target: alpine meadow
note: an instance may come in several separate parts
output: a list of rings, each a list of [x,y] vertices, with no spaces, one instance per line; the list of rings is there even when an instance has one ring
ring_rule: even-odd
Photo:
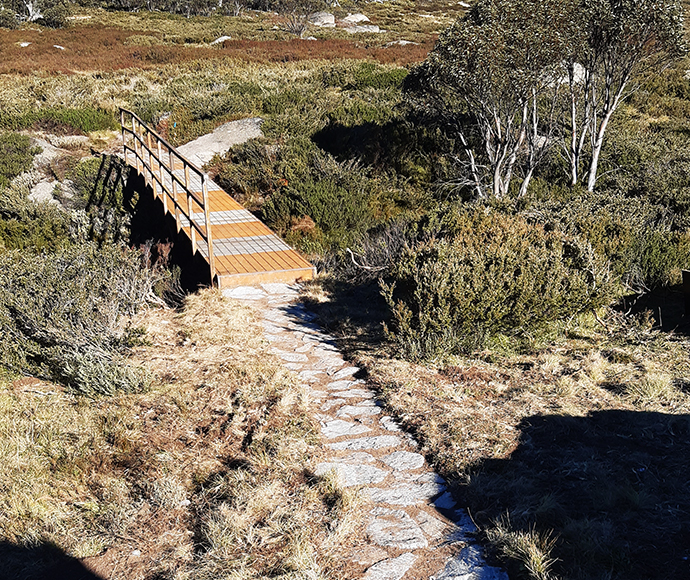
[[[690,576],[690,74],[688,2],[674,0],[0,0],[0,579],[181,580],[685,580]],[[299,260],[313,275],[289,274]]]

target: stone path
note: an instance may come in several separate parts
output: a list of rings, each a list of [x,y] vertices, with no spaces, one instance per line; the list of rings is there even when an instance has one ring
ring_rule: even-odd
[[[328,460],[316,466],[317,475],[335,470],[343,486],[363,486],[372,501],[367,528],[368,544],[356,547],[350,567],[365,580],[509,580],[506,573],[485,563],[480,547],[474,543],[470,534],[476,530],[465,510],[457,508],[444,480],[427,465],[413,438],[402,431],[392,418],[384,414],[374,394],[358,376],[360,368],[348,365],[339,352],[334,338],[323,332],[314,322],[314,315],[297,302],[298,289],[284,284],[264,284],[259,287],[242,287],[223,291],[227,297],[251,301],[263,311],[265,337],[272,345],[271,351],[308,386],[315,415],[320,423]]]

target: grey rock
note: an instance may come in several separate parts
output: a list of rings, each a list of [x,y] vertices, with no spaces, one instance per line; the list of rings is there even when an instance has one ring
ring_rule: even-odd
[[[382,427],[387,430],[393,432],[400,432],[401,430],[400,426],[391,418],[387,416],[381,418],[380,422]]]
[[[301,353],[296,353],[284,351],[276,348],[271,348],[270,351],[271,353],[276,355],[283,360],[289,362],[308,362],[308,357]]]
[[[377,546],[370,545],[366,546],[358,547],[352,559],[352,562],[368,567],[383,560],[388,559],[389,555],[387,551],[382,548]]]
[[[359,371],[360,367],[350,366],[337,371],[333,376],[333,379],[336,380],[344,379],[353,375]]]
[[[222,44],[224,41],[233,39],[230,37],[232,36],[225,35],[219,37],[210,43],[211,45]]]
[[[357,384],[361,384],[361,381],[345,380],[338,381],[334,381],[327,384],[326,387],[330,390],[336,390],[347,389],[352,386]]]
[[[453,514],[453,519],[458,527],[464,530],[469,533],[474,533],[478,531],[476,526],[465,509],[458,509]]]
[[[31,137],[30,140],[32,147],[39,147],[43,150],[33,158],[32,167],[37,168],[47,165],[53,160],[58,157],[65,154],[65,151],[60,149],[43,139]]]
[[[335,420],[325,423],[322,427],[322,433],[327,438],[333,438],[347,436],[358,435],[372,430],[365,426],[341,420]],[[348,443],[347,441],[342,443]]]
[[[284,283],[262,283],[261,286],[268,294],[275,295],[281,295],[294,297],[298,296],[299,292],[296,288]]]
[[[316,26],[323,27],[335,27],[335,18],[333,14],[326,12],[316,12],[308,16],[308,21],[312,24]]]
[[[343,399],[331,399],[326,402],[321,406],[321,410],[325,412],[326,412],[333,408],[334,407],[344,404],[346,401]]]
[[[450,528],[448,525],[424,511],[420,510],[414,518],[415,520],[427,536],[434,541],[437,542],[442,540]]]
[[[333,396],[336,396],[346,398],[359,398],[372,399],[374,396],[373,392],[365,389],[347,389],[349,390],[338,391],[333,393]]]
[[[59,202],[54,198],[53,193],[55,187],[59,183],[56,181],[41,181],[33,186],[28,196],[29,199],[35,203],[43,203],[58,204]]]
[[[312,348],[312,344],[307,344],[294,348],[295,352],[300,353],[305,353],[309,352]]]
[[[308,310],[301,304],[291,304],[284,309],[287,314],[300,320],[300,325],[302,325],[302,321],[306,321],[311,322],[316,318],[316,315]],[[315,325],[309,325],[309,328],[318,329],[319,327]]]
[[[298,374],[298,378],[303,381],[310,382],[318,382],[319,378],[318,375],[324,374],[324,371],[312,370],[303,370]]]
[[[413,45],[417,45],[418,43],[406,40],[395,40],[397,41],[392,41],[386,44],[385,47],[387,48],[393,46],[399,45],[400,46]]]
[[[230,298],[245,300],[260,300],[266,297],[266,293],[262,290],[258,288],[244,286],[246,287],[239,287],[226,289],[222,291],[223,295]]]
[[[381,33],[386,31],[380,29],[377,25],[355,25],[357,26],[348,27],[343,30],[351,34],[362,33]]]
[[[374,488],[370,488],[369,491],[372,501],[379,503],[385,503],[391,505],[409,506],[426,501],[433,497],[442,493],[446,489],[444,485],[437,483],[424,483],[422,484],[404,484],[382,489]]]
[[[267,320],[284,324],[290,323],[288,317],[283,313],[279,311],[275,310],[270,310],[264,313],[264,318]],[[265,291],[258,289],[254,289],[261,292],[266,296]]]
[[[207,163],[217,154],[222,154],[228,151],[231,147],[255,138],[262,137],[261,125],[264,121],[260,118],[249,118],[230,122],[220,126],[210,133],[177,148],[182,155],[200,167]]]
[[[339,409],[336,416],[340,417],[347,416],[370,416],[380,414],[381,409],[375,406],[367,406],[365,407],[361,406],[345,405]]]
[[[441,573],[431,577],[430,580],[508,580],[508,575],[501,569],[489,566],[485,562],[478,548],[474,546],[469,546],[448,561],[444,569]]]
[[[427,547],[428,543],[421,529],[404,510],[397,509],[375,508],[371,513],[375,516],[367,528],[367,532],[372,542],[381,546],[412,550]]]
[[[400,437],[388,435],[382,435],[380,436],[376,436],[360,438],[334,443],[328,444],[328,448],[335,450],[350,450],[379,449],[389,447],[398,447],[401,443]]]
[[[404,451],[397,451],[381,458],[382,461],[394,469],[399,470],[411,470],[418,469],[424,465],[425,459],[421,454]]]
[[[361,22],[370,22],[370,19],[365,15],[361,13],[357,13],[353,14],[348,14],[348,17],[343,18],[343,22],[350,24],[357,24]]]
[[[365,580],[400,580],[413,565],[418,557],[411,553],[406,553],[395,558],[384,560],[375,564],[368,569],[364,577]]]
[[[335,462],[325,462],[317,465],[315,471],[316,475],[322,475],[335,468],[338,475],[339,482],[345,487],[360,485],[377,484],[385,480],[389,472],[375,467],[371,465],[361,464],[351,464]]]
[[[361,464],[366,463],[373,463],[377,460],[371,454],[364,452],[354,452],[338,460],[347,463],[357,463]]]
[[[455,501],[449,491],[444,493],[433,502],[435,506],[439,509],[446,509],[444,510],[455,509],[456,505]]]
[[[318,361],[313,365],[315,369],[320,369],[324,370],[331,371],[340,367],[345,364],[343,360],[336,357],[329,356],[325,357],[320,357]],[[318,357],[320,355],[316,352],[312,352],[313,355]]]
[[[303,368],[303,365],[298,363],[289,362],[285,363],[284,362],[284,367],[290,370],[294,371],[298,371]]]

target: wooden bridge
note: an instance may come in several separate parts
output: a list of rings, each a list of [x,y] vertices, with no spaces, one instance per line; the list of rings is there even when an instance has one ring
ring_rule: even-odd
[[[152,190],[155,198],[161,200],[165,213],[174,216],[178,233],[183,231],[190,239],[193,253],[199,253],[209,265],[212,282],[223,288],[270,282],[292,282],[314,278],[314,267],[260,221],[212,181],[207,174],[184,157],[132,112],[120,109],[125,162],[137,171]]]

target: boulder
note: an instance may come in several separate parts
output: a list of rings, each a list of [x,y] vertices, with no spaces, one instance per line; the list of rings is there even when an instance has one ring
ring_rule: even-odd
[[[317,12],[309,15],[308,20],[312,25],[322,27],[335,27],[335,18],[333,14],[326,12]]]
[[[350,34],[361,33],[379,33],[386,32],[382,30],[376,25],[356,25],[358,26],[348,27],[344,29]]]
[[[370,22],[370,19],[366,15],[359,13],[354,14],[348,14],[348,17],[343,18],[343,22],[350,24],[357,24],[361,22]]]

